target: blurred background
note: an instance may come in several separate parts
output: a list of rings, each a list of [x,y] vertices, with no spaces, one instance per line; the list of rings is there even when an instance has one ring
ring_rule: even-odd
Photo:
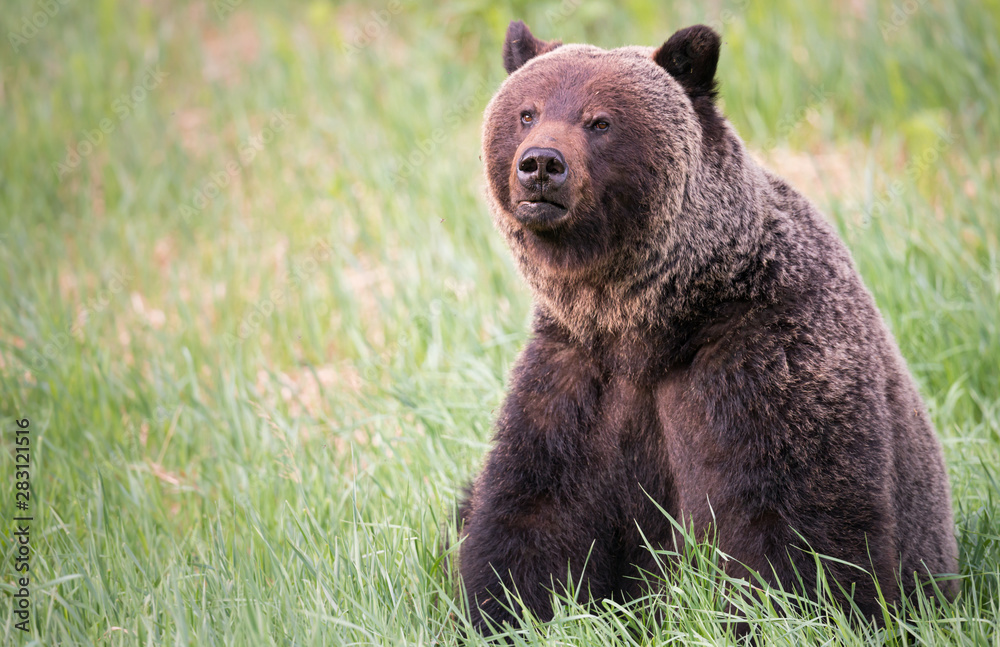
[[[757,156],[815,202],[835,222],[911,365],[946,448],[966,579],[962,605],[932,630],[943,640],[993,634],[997,627],[1000,431],[1000,196],[1000,1],[909,0],[820,3],[597,1],[488,2],[481,0],[265,3],[252,0],[40,2],[2,2],[0,21],[0,406],[5,432],[17,417],[33,421],[33,610],[31,635],[42,644],[285,644],[458,642],[443,544],[455,499],[487,451],[493,410],[502,400],[506,372],[525,340],[531,300],[486,212],[479,139],[482,110],[502,79],[501,44],[508,21],[523,18],[539,38],[615,46],[660,44],[680,27],[705,22],[723,33],[720,106]],[[13,498],[13,458],[0,452],[4,517]],[[4,619],[4,642],[28,640]]]

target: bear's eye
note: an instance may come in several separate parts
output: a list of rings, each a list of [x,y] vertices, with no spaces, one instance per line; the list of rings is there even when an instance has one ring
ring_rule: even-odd
[[[610,124],[607,120],[599,119],[593,123],[592,127],[596,130],[601,131],[605,131],[610,128]]]
[[[520,118],[522,123],[526,125],[530,125],[534,120],[534,115],[529,111],[523,111]]]

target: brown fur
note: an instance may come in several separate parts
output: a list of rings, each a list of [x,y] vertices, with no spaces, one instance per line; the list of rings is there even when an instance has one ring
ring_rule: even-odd
[[[744,564],[776,584],[793,585],[797,568],[808,586],[817,576],[798,532],[816,552],[863,566],[875,575],[890,603],[913,588],[914,578],[958,570],[949,493],[940,447],[904,362],[839,238],[814,207],[779,178],[757,165],[713,103],[720,38],[706,26],[682,29],[659,49],[632,47],[610,50],[538,41],[522,23],[512,23],[503,54],[510,75],[486,110],[483,135],[491,211],[537,301],[533,335],[511,374],[510,391],[496,425],[495,445],[461,512],[465,525],[460,567],[476,627],[511,620],[501,588],[516,589],[530,609],[543,619],[551,615],[550,590],[582,575],[591,596],[625,599],[639,594],[635,569],[652,567],[636,525],[655,546],[673,547],[671,526],[648,497],[701,533],[714,532],[734,574],[745,575]],[[540,146],[560,150],[569,170],[563,187],[519,183],[516,167],[525,151]],[[834,563],[827,570],[850,591],[865,617],[879,616],[872,577]],[[524,208],[555,215],[542,227],[525,225]],[[939,583],[949,597],[957,591],[953,581]]]

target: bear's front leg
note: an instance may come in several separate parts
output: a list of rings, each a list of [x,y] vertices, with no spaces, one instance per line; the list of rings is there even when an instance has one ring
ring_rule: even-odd
[[[602,597],[612,594],[613,583],[608,581],[607,562],[613,559],[615,503],[614,488],[604,487],[616,462],[614,449],[599,441],[595,420],[602,389],[601,373],[584,351],[553,330],[540,326],[513,370],[510,391],[497,422],[494,447],[475,485],[465,513],[460,569],[469,599],[471,620],[479,631],[488,630],[487,617],[494,626],[513,621],[520,609],[512,608],[503,588],[515,593],[539,620],[551,619],[551,591],[564,592],[568,573],[577,583],[584,574],[581,594]]]

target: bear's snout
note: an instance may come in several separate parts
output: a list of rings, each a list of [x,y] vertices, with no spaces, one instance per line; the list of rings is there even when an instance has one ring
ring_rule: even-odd
[[[531,191],[543,190],[547,186],[554,190],[561,188],[565,184],[568,174],[568,170],[565,158],[559,150],[552,148],[542,148],[534,147],[525,151],[518,163],[517,170],[517,177],[522,186]]]
[[[513,215],[520,224],[537,233],[553,230],[567,221],[572,204],[571,170],[565,154],[556,147],[535,146],[526,141],[520,156],[515,156],[512,173],[512,193]],[[549,141],[554,141],[555,137],[549,137]]]

